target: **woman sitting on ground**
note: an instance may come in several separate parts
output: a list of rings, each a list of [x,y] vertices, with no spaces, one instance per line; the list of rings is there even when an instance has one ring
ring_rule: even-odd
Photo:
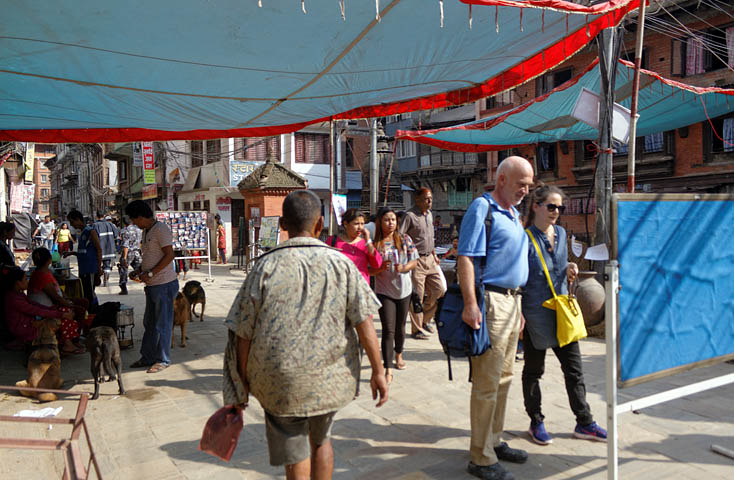
[[[62,330],[68,330],[77,324],[72,319],[74,314],[70,311],[64,311],[41,305],[29,299],[24,292],[28,286],[28,280],[24,271],[17,267],[2,267],[2,290],[4,298],[5,315],[8,327],[16,340],[8,347],[19,349],[23,348],[25,344],[32,342],[37,336],[36,328],[31,324],[36,316],[48,318],[62,318]],[[63,337],[63,347],[72,352],[77,349],[68,337]]]
[[[403,349],[405,337],[405,326],[412,289],[411,271],[416,267],[419,256],[410,236],[397,233],[398,222],[395,211],[384,207],[377,215],[375,241],[377,248],[385,260],[380,268],[371,271],[375,276],[375,292],[382,305],[379,311],[382,328],[381,350],[388,384],[392,381],[393,356],[395,356],[395,368],[402,370],[407,367],[403,357]]]
[[[58,331],[61,336],[61,342],[62,346],[61,353],[84,353],[84,349],[76,347],[73,343],[79,336],[79,324],[84,320],[89,302],[85,299],[78,299],[73,301],[65,298],[57,281],[50,270],[52,259],[51,254],[48,249],[41,247],[34,250],[32,254],[32,259],[36,268],[31,275],[28,287],[28,299],[47,307],[66,307],[73,312],[75,320],[64,321]]]
[[[343,254],[350,258],[355,264],[365,280],[369,283],[369,277],[368,268],[378,269],[383,264],[383,260],[379,252],[375,249],[369,231],[364,228],[365,222],[365,218],[363,214],[356,209],[352,208],[346,211],[342,217],[342,224],[344,228],[344,233],[334,236],[329,237],[326,243],[341,250]]]

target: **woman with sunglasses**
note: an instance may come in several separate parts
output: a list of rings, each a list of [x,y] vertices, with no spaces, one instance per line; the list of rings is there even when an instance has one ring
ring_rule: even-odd
[[[534,442],[543,445],[552,444],[552,439],[545,429],[541,405],[540,380],[544,372],[546,350],[551,348],[560,362],[569,402],[577,423],[573,435],[577,438],[606,442],[607,432],[594,421],[586,397],[586,391],[582,369],[581,355],[578,342],[573,342],[560,348],[556,335],[556,312],[542,306],[543,302],[553,296],[540,259],[532,241],[529,241],[529,277],[522,296],[522,313],[526,324],[523,332],[524,354],[524,366],[522,374],[522,383],[525,409],[531,420],[529,433]],[[559,188],[540,184],[530,196],[528,217],[526,223],[528,234],[534,237],[542,253],[557,294],[568,294],[567,280],[573,282],[578,274],[577,264],[567,262],[566,230],[556,223],[564,210],[563,201],[565,196]]]

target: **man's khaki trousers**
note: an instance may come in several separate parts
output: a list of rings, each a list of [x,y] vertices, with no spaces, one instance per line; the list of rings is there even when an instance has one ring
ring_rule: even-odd
[[[493,449],[501,443],[501,434],[503,430],[508,392],[512,380],[514,363],[521,323],[521,297],[485,291],[485,305],[486,319],[490,337],[491,348],[481,356],[471,357],[472,369],[472,386],[470,410],[471,432],[470,456],[475,465],[491,465],[499,461]]]
[[[413,292],[417,294],[423,301],[423,313],[414,313],[411,306],[409,310],[409,315],[411,319],[411,334],[417,333],[424,325],[428,325],[435,314],[437,307],[437,300],[443,296],[446,292],[441,279],[441,274],[437,271],[440,268],[433,255],[419,257],[417,265],[412,274]]]

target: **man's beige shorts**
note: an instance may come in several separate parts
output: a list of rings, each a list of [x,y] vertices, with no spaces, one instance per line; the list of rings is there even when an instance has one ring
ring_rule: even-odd
[[[325,443],[329,438],[335,412],[325,414],[312,417],[289,417],[275,416],[265,412],[267,438],[271,465],[275,466],[296,464],[310,457],[311,455],[310,443],[319,446]]]

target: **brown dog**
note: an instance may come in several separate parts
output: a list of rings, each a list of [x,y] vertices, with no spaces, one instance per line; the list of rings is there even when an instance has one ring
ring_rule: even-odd
[[[175,327],[179,325],[181,333],[181,340],[180,347],[186,347],[186,334],[187,324],[191,319],[191,308],[187,297],[181,292],[179,292],[174,301],[174,318],[172,332],[171,345],[172,349],[174,347]]]
[[[63,385],[60,370],[60,357],[55,333],[61,325],[61,321],[57,319],[45,318],[40,320],[35,320],[31,323],[38,330],[38,335],[33,342],[32,351],[28,359],[28,379],[17,382],[15,386],[22,387],[58,389]],[[21,390],[20,393],[26,397],[37,398],[41,402],[55,401],[58,397],[52,393],[40,393]]]
[[[192,322],[194,316],[198,316],[202,322],[206,303],[206,297],[205,292],[199,281],[191,280],[186,283],[183,289],[183,294],[185,295],[191,306],[191,311],[192,315],[190,319]],[[196,315],[195,308],[196,304],[201,304],[201,311],[200,315]]]
[[[108,382],[117,378],[120,396],[126,393],[123,386],[122,377],[120,350],[116,332],[113,328],[106,326],[100,326],[91,329],[86,339],[86,345],[91,357],[91,372],[94,378],[94,382],[95,386],[92,400],[96,400],[99,396],[99,384],[105,381],[104,374],[108,375]]]

